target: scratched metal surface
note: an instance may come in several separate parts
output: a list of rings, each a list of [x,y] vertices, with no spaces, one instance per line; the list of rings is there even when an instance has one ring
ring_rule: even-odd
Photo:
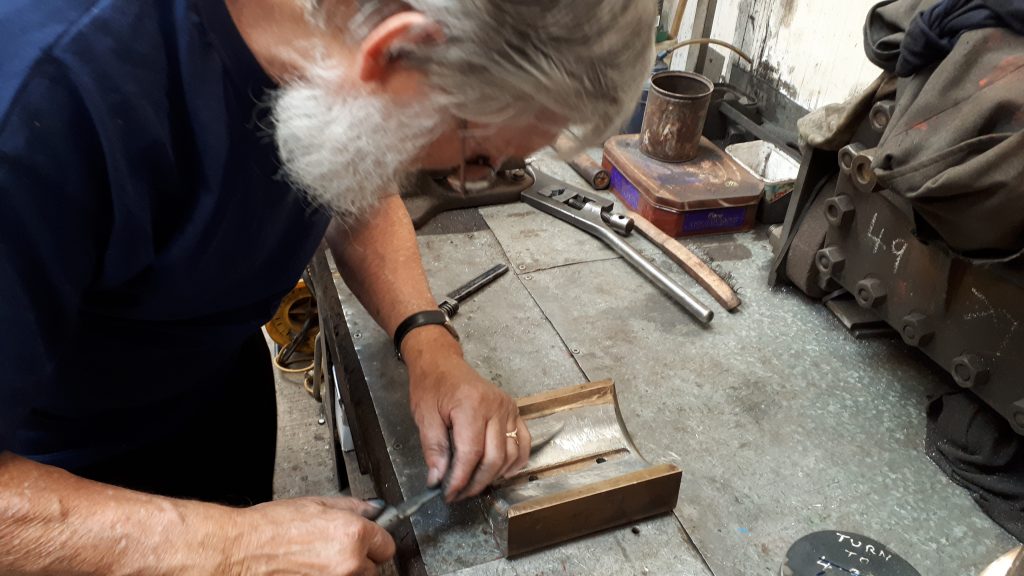
[[[653,460],[666,459],[683,468],[682,488],[676,513],[717,575],[776,574],[789,545],[799,537],[818,530],[839,529],[863,533],[885,543],[927,575],[974,575],[1016,542],[976,508],[969,495],[946,478],[924,453],[925,408],[927,396],[950,388],[946,375],[899,341],[855,341],[824,308],[789,290],[770,291],[765,284],[772,255],[762,232],[698,240],[708,253],[724,256],[718,264],[736,276],[745,304],[738,314],[719,313],[710,329],[702,329],[620,260],[560,266],[532,273],[523,281],[569,347],[579,351],[576,358],[590,380],[614,378],[626,426],[641,453]],[[694,282],[675,273],[682,285],[696,289]],[[658,257],[659,265],[669,268],[668,260]]]
[[[421,239],[428,270],[438,296],[506,256],[519,278],[507,277],[469,303],[457,321],[470,362],[516,395],[607,377],[615,378],[626,424],[639,450],[652,462],[672,461],[684,470],[677,514],[718,575],[775,574],[789,544],[806,533],[827,529],[857,531],[881,540],[929,576],[975,574],[1015,542],[979,511],[966,493],[949,482],[923,453],[925,396],[947,389],[947,377],[920,355],[895,342],[854,341],[822,307],[789,290],[770,291],[765,284],[771,255],[760,232],[687,241],[714,257],[722,268],[736,276],[745,303],[739,314],[727,315],[684,274],[671,273],[718,312],[711,329],[702,329],[593,238],[523,205],[481,209],[501,248],[488,231]],[[623,528],[511,562],[493,559],[494,547],[479,507],[463,506],[447,513],[440,505],[413,523],[431,574],[705,574],[679,527],[660,519],[639,524],[640,536]],[[416,490],[424,475],[414,428],[405,408],[404,373],[394,362],[390,346],[358,307],[349,322],[362,330],[360,348],[377,404],[399,408],[379,410],[404,493]],[[581,183],[569,168],[548,159],[541,164],[558,178]],[[649,256],[657,251],[635,238],[631,242]],[[674,271],[659,255],[658,264]]]
[[[611,566],[616,574],[672,574],[708,576],[707,569],[673,515],[638,523],[639,536],[628,527],[607,532],[510,561],[502,559],[481,501],[472,501],[449,508],[438,500],[425,507],[413,520],[413,526],[428,575],[459,573],[463,576],[501,574],[524,576],[557,573],[584,575],[602,573]],[[517,397],[585,382],[586,378],[516,275],[508,274],[466,304],[454,322],[462,335],[466,357],[478,370]],[[409,413],[406,372],[395,358],[389,340],[338,279],[339,294],[347,312],[347,319],[371,392],[384,439],[403,495],[408,497],[422,490],[426,472],[421,456],[416,428]],[[424,236],[419,241],[434,293],[439,296],[496,263],[505,261],[505,256],[493,234],[486,232]]]
[[[561,430],[554,440],[533,453],[529,464],[518,476],[488,493],[482,500],[496,540],[503,551],[508,549],[508,513],[511,507],[544,496],[566,492],[650,468],[651,464],[638,455],[622,428],[614,404],[591,405],[530,420],[530,430],[540,437],[547,430]],[[552,467],[572,463],[572,471],[560,470]]]

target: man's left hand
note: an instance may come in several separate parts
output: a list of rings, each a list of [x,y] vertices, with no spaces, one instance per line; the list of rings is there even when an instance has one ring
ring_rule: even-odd
[[[420,431],[421,442],[428,469],[428,485],[438,485],[448,476],[445,496],[448,502],[477,495],[495,480],[516,472],[524,467],[529,459],[531,442],[529,431],[519,415],[517,405],[510,396],[482,377],[463,358],[459,346],[443,328],[429,327],[413,332],[403,345],[403,355],[409,368],[411,409]],[[450,447],[450,439],[454,441],[454,451]],[[454,464],[449,461],[454,452]]]

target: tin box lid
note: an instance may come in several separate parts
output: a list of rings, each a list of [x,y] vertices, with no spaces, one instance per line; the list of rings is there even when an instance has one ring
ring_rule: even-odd
[[[760,202],[763,184],[745,168],[706,138],[702,138],[698,155],[691,161],[677,164],[661,162],[644,155],[640,150],[640,135],[614,136],[606,142],[604,149],[605,167],[618,169],[646,198],[649,202],[661,208],[677,211],[685,211],[747,206]]]

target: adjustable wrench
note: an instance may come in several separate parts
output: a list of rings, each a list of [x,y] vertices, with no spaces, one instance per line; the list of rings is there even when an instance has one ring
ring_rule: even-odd
[[[713,320],[713,312],[691,294],[633,248],[623,238],[633,232],[634,222],[631,218],[613,212],[614,202],[596,197],[553,178],[529,165],[528,170],[535,179],[535,184],[522,193],[522,200],[527,204],[577,227],[602,240],[658,287],[666,293],[702,324],[707,325]]]

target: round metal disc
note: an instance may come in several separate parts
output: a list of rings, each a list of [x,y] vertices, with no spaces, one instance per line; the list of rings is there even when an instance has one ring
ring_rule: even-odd
[[[824,574],[871,576],[921,576],[917,570],[885,545],[875,540],[859,534],[832,530],[814,533],[802,538],[792,545],[780,572],[781,576],[818,576]]]

